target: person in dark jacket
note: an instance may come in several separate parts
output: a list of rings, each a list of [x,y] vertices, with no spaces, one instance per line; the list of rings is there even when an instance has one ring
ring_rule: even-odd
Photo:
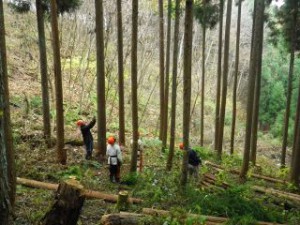
[[[195,178],[198,178],[199,170],[199,168],[202,163],[201,158],[197,155],[196,151],[189,147],[187,150],[188,156],[188,168],[190,175],[194,175]],[[181,142],[179,146],[182,151],[184,149],[184,145]]]
[[[82,120],[78,120],[76,124],[80,128],[85,146],[86,150],[86,154],[85,158],[88,160],[89,159],[91,159],[93,148],[93,137],[90,130],[92,129],[96,122],[96,118],[95,117],[88,123]]]

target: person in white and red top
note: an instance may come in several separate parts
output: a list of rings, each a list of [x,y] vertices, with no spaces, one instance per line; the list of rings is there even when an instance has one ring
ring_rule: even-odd
[[[108,156],[108,160],[110,175],[110,181],[114,183],[115,182],[120,182],[120,167],[122,163],[122,153],[120,147],[116,142],[116,138],[112,136],[110,136],[107,140],[107,148],[106,155]]]

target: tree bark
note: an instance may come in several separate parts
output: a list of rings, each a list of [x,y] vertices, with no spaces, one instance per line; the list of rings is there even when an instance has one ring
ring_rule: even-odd
[[[44,12],[42,8],[42,4],[41,0],[36,0],[36,6],[37,22],[39,41],[40,64],[41,82],[42,93],[43,109],[43,120],[44,134],[44,138],[48,147],[52,146],[51,145],[51,132],[50,113],[48,83],[47,59],[46,41],[45,38],[44,17]]]
[[[224,130],[225,114],[226,108],[227,88],[227,84],[229,65],[229,57],[230,37],[230,32],[231,18],[232,4],[232,0],[228,0],[227,5],[226,27],[225,31],[224,52],[224,57],[223,70],[222,91],[221,101],[220,112],[220,120],[218,136],[218,149],[217,154],[219,159],[221,159],[222,155],[223,136]]]
[[[183,65],[184,63],[183,74],[183,131],[183,136],[184,152],[182,164],[181,185],[185,186],[187,182],[188,170],[187,172],[188,158],[187,152],[189,145],[190,118],[191,96],[191,88],[192,56],[192,48],[193,32],[192,34],[193,26],[193,10],[194,0],[186,0],[185,19],[184,45],[184,60]]]
[[[47,225],[76,225],[79,217],[81,209],[83,205],[85,198],[83,194],[84,190],[83,186],[76,180],[68,180],[59,184],[55,199],[56,200],[51,209],[47,212],[42,220],[42,224]]]
[[[256,58],[257,62],[256,63],[255,74],[256,72],[255,78],[256,76],[255,82],[253,110],[252,127],[251,134],[250,147],[251,153],[250,159],[254,167],[256,164],[257,141],[258,120],[259,112],[259,107],[261,84],[261,78],[262,62],[263,44],[264,22],[264,13],[265,5],[263,4],[261,19],[257,20],[259,28],[259,29],[256,42],[260,43],[259,44],[257,52],[254,53],[257,54]]]
[[[252,34],[253,36],[251,46],[253,46],[251,50],[250,62],[249,71],[248,92],[247,103],[247,109],[246,130],[245,141],[243,157],[243,162],[240,175],[241,180],[245,180],[249,167],[250,153],[250,149],[252,129],[253,105],[254,101],[254,92],[256,76],[257,61],[256,57],[259,50],[258,33],[260,30],[259,25],[259,20],[261,20],[263,15],[263,1],[259,1],[255,0],[254,5],[254,11],[255,13],[253,17],[254,24]]]
[[[160,86],[160,122],[159,139],[162,140],[163,136],[163,127],[164,103],[164,90],[165,86],[164,81],[165,80],[164,75],[164,25],[163,6],[163,0],[158,0],[159,22],[159,66]]]
[[[138,140],[138,104],[137,93],[138,85],[137,80],[138,72],[137,68],[138,64],[137,52],[138,32],[138,0],[132,0],[132,44],[131,65],[131,83],[132,87],[131,91],[132,97],[132,119],[133,139],[132,148],[131,161],[130,172],[136,172],[137,170],[137,162]]]
[[[294,69],[295,54],[296,44],[296,27],[298,10],[297,3],[298,2],[294,1],[292,3],[292,9],[293,9],[292,13],[292,17],[291,26],[294,29],[291,29],[290,34],[291,39],[290,56],[290,62],[288,80],[287,94],[287,98],[285,116],[284,122],[282,148],[281,163],[281,167],[285,167],[286,163],[285,161],[286,159],[286,153],[288,134],[289,125],[290,109],[292,93],[293,88],[292,88]]]
[[[178,47],[179,39],[179,31],[180,11],[180,0],[176,0],[175,13],[174,37],[173,61],[172,82],[172,93],[171,118],[170,139],[170,149],[168,157],[167,166],[167,170],[170,171],[172,167],[174,154],[175,137],[176,119],[176,108],[177,88],[177,73],[178,65],[177,67],[178,57],[178,53],[179,45]]]
[[[11,125],[10,115],[9,100],[9,88],[8,84],[7,61],[6,49],[5,30],[4,15],[3,4],[2,0],[0,0],[0,113],[0,179],[0,224],[13,224],[13,210],[15,202],[16,184],[16,180],[14,159],[13,138],[12,140]]]
[[[52,38],[53,53],[54,67],[55,86],[56,106],[56,129],[57,145],[56,143],[58,162],[64,165],[67,163],[67,154],[64,148],[64,117],[63,100],[62,77],[61,68],[60,47],[57,17],[58,13],[57,12],[57,4],[55,0],[51,0],[51,16]]]
[[[171,36],[171,4],[172,4],[171,0],[168,0],[168,6],[167,33],[167,37],[166,56],[166,60],[165,81],[164,104],[164,108],[163,127],[162,144],[162,148],[163,152],[164,150],[167,146],[168,123],[168,118],[169,112],[168,108],[169,104],[169,83],[170,61],[170,56]]]
[[[233,103],[232,110],[232,121],[231,134],[230,151],[231,156],[234,152],[234,144],[235,136],[236,116],[236,112],[237,92],[237,81],[239,70],[239,58],[240,40],[241,20],[242,4],[242,0],[239,0],[238,3],[238,8],[237,25],[236,42],[236,46],[235,65],[234,83],[233,86],[233,95],[232,99]]]
[[[218,148],[219,136],[219,131],[220,117],[219,119],[220,113],[220,101],[221,85],[222,65],[222,49],[223,43],[222,45],[223,37],[223,22],[224,4],[224,0],[220,0],[220,4],[219,21],[219,34],[218,53],[218,62],[217,73],[216,98],[216,102],[215,121],[215,150],[219,149]]]
[[[96,157],[101,161],[105,161],[106,147],[106,111],[105,88],[105,65],[104,48],[103,25],[103,0],[95,0],[96,25],[96,43],[97,65],[97,95],[98,99],[97,104],[98,129],[98,154]]]
[[[125,140],[125,116],[124,97],[124,78],[123,57],[123,30],[122,25],[123,27],[122,18],[122,2],[121,0],[117,0],[117,17],[118,37],[118,65],[119,85],[119,142],[120,144],[125,146],[126,145]]]

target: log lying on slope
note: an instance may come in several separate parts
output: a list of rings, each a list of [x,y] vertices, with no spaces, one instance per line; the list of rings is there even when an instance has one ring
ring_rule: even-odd
[[[284,180],[282,180],[274,178],[261,175],[256,174],[252,174],[249,176],[256,178],[261,179],[274,183],[286,184],[286,181]],[[206,160],[205,164],[221,170],[225,170],[225,168],[217,164],[207,161]],[[240,171],[235,169],[229,169],[229,172],[236,174],[240,174]]]
[[[299,195],[292,193],[282,191],[271,188],[267,188],[258,186],[251,186],[250,188],[256,192],[273,195],[274,196],[278,197],[283,198],[290,201],[291,204],[293,202],[292,206],[293,204],[295,207],[299,207],[300,205],[300,195]],[[225,189],[231,186],[228,183],[224,182],[218,183],[216,179],[213,175],[209,174],[205,174],[204,177],[204,183],[202,182],[204,185],[209,186],[209,184],[214,185],[220,186]]]
[[[197,217],[202,216],[206,218],[205,224],[222,224],[228,221],[230,219],[228,218],[222,217],[208,216],[193,214],[188,214],[188,216],[193,217]],[[144,214],[156,216],[168,216],[172,214],[170,212],[165,210],[161,210],[149,208],[143,208],[142,212]],[[256,225],[279,225],[281,224],[269,222],[264,222],[260,221],[256,223],[258,224]]]
[[[37,188],[52,190],[57,190],[58,186],[58,184],[47,183],[33,180],[28,179],[24,178],[20,178],[18,177],[17,179],[17,183],[25,186]],[[85,189],[83,192],[83,195],[87,198],[95,198],[102,199],[106,201],[116,203],[118,199],[118,195],[110,194],[108,194],[101,192],[90,190]],[[142,203],[143,200],[141,199],[133,198],[129,198],[129,202],[135,204]]]

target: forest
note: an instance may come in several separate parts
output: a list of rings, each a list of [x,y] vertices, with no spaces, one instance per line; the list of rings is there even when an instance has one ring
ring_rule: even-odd
[[[300,0],[66,0],[0,0],[0,225],[200,225],[263,225],[300,224],[300,23]]]

